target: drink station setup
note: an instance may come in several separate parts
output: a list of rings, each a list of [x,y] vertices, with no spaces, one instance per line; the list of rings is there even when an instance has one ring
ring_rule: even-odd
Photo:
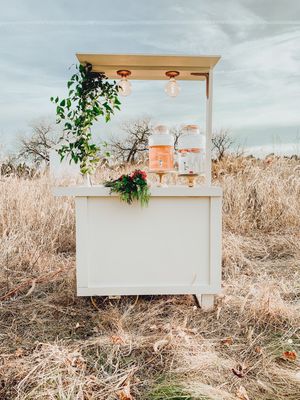
[[[127,96],[131,91],[131,80],[165,80],[167,85],[165,90],[168,95],[175,96],[179,94],[178,80],[193,80],[206,94],[206,112],[205,133],[200,132],[199,126],[192,124],[183,127],[183,133],[179,136],[175,155],[174,146],[174,138],[166,125],[156,125],[149,137],[149,172],[157,175],[157,184],[150,187],[150,200],[147,207],[142,207],[136,202],[130,206],[120,200],[119,196],[103,185],[58,187],[54,188],[54,196],[75,196],[76,216],[76,257],[77,291],[78,296],[153,295],[194,294],[203,310],[210,310],[214,304],[214,296],[221,290],[221,243],[222,221],[222,191],[220,187],[212,185],[211,180],[212,93],[213,85],[213,70],[220,56],[174,56],[78,54],[78,59],[82,65],[89,64],[94,72],[103,72],[110,79],[121,79],[120,86]],[[180,184],[166,186],[165,181],[166,174],[176,174],[182,178]],[[196,185],[197,176],[202,176],[203,183]]]
[[[197,125],[188,125],[183,128],[184,133],[178,137],[178,176],[183,176],[188,178],[188,186],[193,187],[195,178],[205,173],[205,135],[201,134]],[[162,186],[162,178],[164,174],[175,172],[174,167],[174,137],[168,133],[168,128],[163,125],[159,125],[154,128],[154,133],[149,138],[149,164],[150,172],[156,173],[159,177],[159,186]]]

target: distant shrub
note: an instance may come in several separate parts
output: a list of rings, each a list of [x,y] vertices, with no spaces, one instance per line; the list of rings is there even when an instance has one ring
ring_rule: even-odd
[[[4,162],[0,164],[0,176],[3,177],[8,177],[12,176],[21,178],[31,178],[39,176],[39,173],[35,167],[31,167],[25,163],[19,163],[15,164],[15,163],[8,161],[10,162]]]

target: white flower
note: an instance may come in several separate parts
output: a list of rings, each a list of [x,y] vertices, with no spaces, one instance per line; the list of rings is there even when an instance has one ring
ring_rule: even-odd
[[[77,137],[75,136],[73,136],[69,138],[69,143],[75,143],[77,141]]]

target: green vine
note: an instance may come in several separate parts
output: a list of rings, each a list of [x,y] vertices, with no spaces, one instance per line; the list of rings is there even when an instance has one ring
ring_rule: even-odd
[[[51,101],[56,105],[57,124],[64,123],[64,133],[61,139],[61,147],[57,150],[62,160],[67,157],[76,164],[80,163],[80,170],[82,174],[89,174],[94,172],[99,159],[99,154],[100,148],[96,144],[91,142],[92,137],[91,128],[93,124],[99,117],[103,117],[107,123],[114,113],[114,109],[120,110],[120,102],[118,98],[118,85],[114,80],[111,84],[103,73],[92,72],[92,65],[76,65],[77,72],[70,79],[67,83],[68,91],[68,98],[51,97]]]

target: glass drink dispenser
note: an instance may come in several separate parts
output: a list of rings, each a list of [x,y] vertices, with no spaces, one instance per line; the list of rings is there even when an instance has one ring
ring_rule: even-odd
[[[173,136],[169,132],[167,126],[163,125],[159,125],[154,128],[154,132],[149,138],[149,165],[150,171],[158,173],[165,173],[173,170],[174,166],[174,140]]]
[[[184,132],[178,139],[178,167],[180,175],[189,175],[194,176],[199,175],[204,173],[205,169],[205,136],[199,132],[199,127],[196,125],[188,125],[183,128]]]

